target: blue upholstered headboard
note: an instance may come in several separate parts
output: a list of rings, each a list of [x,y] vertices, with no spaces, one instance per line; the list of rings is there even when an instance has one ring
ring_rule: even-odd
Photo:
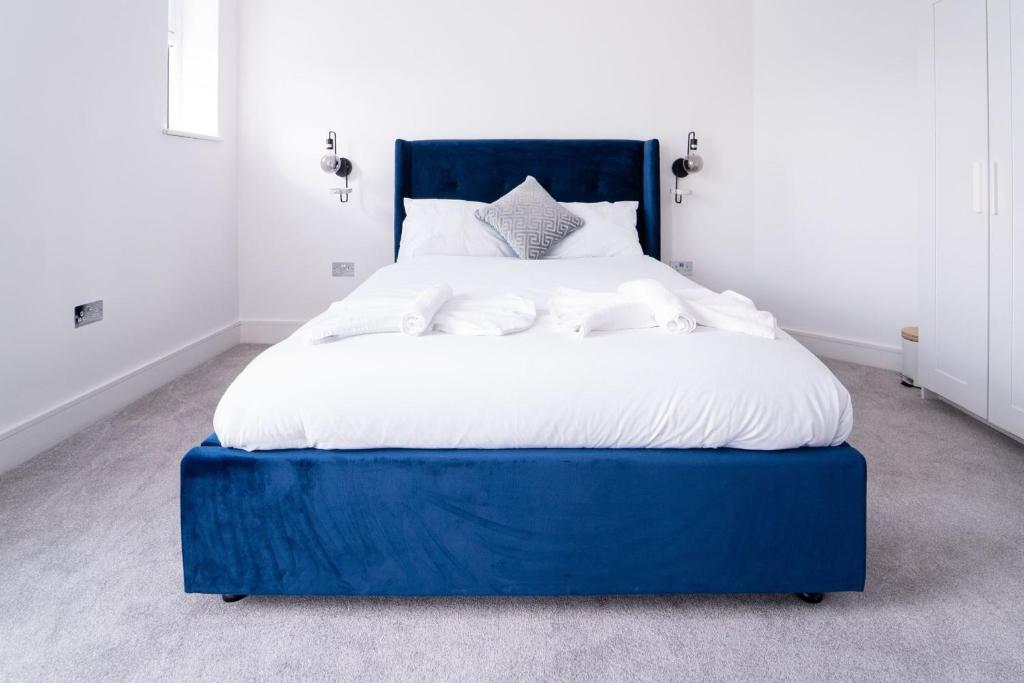
[[[492,202],[520,184],[527,175],[532,175],[560,202],[639,201],[637,228],[644,253],[660,259],[659,144],[657,140],[640,141],[624,140],[437,140],[407,141],[398,139],[395,151],[395,205],[394,246],[397,259],[404,217],[404,198],[437,198]]]

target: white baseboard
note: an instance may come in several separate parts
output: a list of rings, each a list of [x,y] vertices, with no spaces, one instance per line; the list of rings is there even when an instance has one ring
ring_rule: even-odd
[[[241,343],[268,344],[275,344],[282,341],[296,331],[306,321],[284,320],[242,320],[241,324]]]
[[[902,352],[899,347],[837,337],[799,330],[786,328],[787,332],[812,352],[821,357],[855,363],[888,370],[899,371],[901,367]]]
[[[0,433],[0,473],[14,468],[99,420],[121,409],[148,393],[166,384],[213,357],[239,344],[239,322],[228,326],[136,368],[118,377]]]

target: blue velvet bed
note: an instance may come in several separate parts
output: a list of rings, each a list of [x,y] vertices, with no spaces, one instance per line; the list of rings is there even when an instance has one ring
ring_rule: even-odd
[[[331,451],[308,449],[250,452],[221,447],[214,435],[186,454],[181,463],[181,528],[185,591],[223,595],[227,601],[250,595],[578,595],[657,593],[795,593],[814,603],[826,592],[863,590],[865,575],[866,466],[862,455],[849,445],[784,451],[612,449],[408,450]],[[658,141],[600,140],[397,141],[395,159],[395,248],[401,236],[404,197],[494,200],[532,174],[560,201],[639,201],[638,230],[646,254],[661,256]]]

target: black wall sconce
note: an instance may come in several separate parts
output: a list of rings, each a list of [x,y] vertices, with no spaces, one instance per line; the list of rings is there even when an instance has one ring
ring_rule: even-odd
[[[345,183],[344,188],[332,188],[329,192],[339,195],[340,203],[346,203],[352,190],[349,186],[348,178],[353,168],[351,161],[346,158],[337,156],[337,139],[335,131],[329,131],[326,143],[327,153],[321,159],[320,164],[322,171],[344,178]]]
[[[672,172],[675,177],[674,197],[677,204],[681,204],[684,196],[692,194],[692,191],[679,189],[679,180],[686,177],[690,174],[700,172],[704,166],[704,161],[701,155],[697,152],[698,146],[698,141],[695,132],[691,131],[688,135],[687,148],[687,157],[675,159],[671,167]]]

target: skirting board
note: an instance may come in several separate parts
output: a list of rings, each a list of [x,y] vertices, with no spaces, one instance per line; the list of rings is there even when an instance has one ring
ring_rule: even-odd
[[[836,337],[793,329],[785,330],[812,352],[821,357],[850,362],[889,370],[898,371],[901,367],[901,351],[898,347]],[[273,344],[284,340],[302,325],[304,321],[284,320],[263,321],[257,320],[246,320],[241,322],[241,343]]]
[[[241,343],[266,344],[275,344],[282,341],[296,331],[305,322],[290,320],[242,320],[241,325]]]
[[[10,470],[52,447],[86,427],[111,414],[239,343],[239,322],[228,326],[143,365],[32,418],[0,434],[0,473]]]
[[[889,370],[896,371],[901,370],[902,353],[899,347],[837,337],[794,329],[784,328],[788,333],[817,356],[837,360]]]

